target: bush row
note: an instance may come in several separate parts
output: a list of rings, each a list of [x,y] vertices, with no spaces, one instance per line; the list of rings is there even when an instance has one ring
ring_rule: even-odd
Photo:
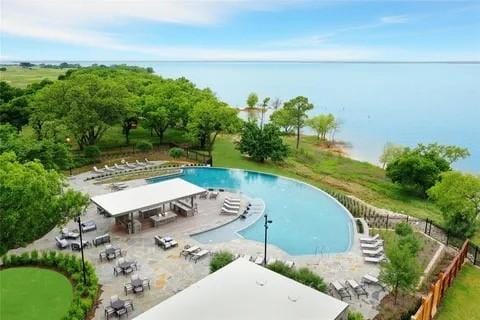
[[[86,284],[84,284],[82,263],[81,259],[71,254],[58,253],[55,251],[43,251],[39,252],[35,250],[30,252],[25,252],[19,255],[11,254],[3,257],[3,267],[35,266],[49,268],[53,269],[63,274],[70,279],[73,289],[73,298],[72,303],[68,312],[63,318],[63,320],[84,320],[90,312],[96,305],[99,289],[98,279],[93,266],[89,262],[85,261],[86,277]]]

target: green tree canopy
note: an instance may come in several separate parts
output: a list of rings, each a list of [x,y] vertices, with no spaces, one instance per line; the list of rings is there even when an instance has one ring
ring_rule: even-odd
[[[281,134],[278,128],[272,124],[267,124],[261,129],[256,122],[250,121],[245,123],[241,132],[241,138],[237,145],[237,147],[241,153],[246,154],[256,161],[263,162],[267,159],[270,159],[274,161],[282,161],[288,154],[288,146],[282,141]]]
[[[25,245],[43,235],[57,225],[83,212],[84,207],[88,204],[88,197],[73,191],[64,190],[64,183],[62,175],[54,171],[45,170],[41,163],[35,162],[20,163],[13,152],[7,152],[0,155],[0,230],[0,252],[2,253],[11,248]]]
[[[295,126],[295,116],[294,112],[290,109],[283,108],[279,108],[272,113],[270,117],[270,122],[278,127],[282,129],[284,134],[292,134],[293,130]]]
[[[301,129],[305,126],[305,122],[308,117],[306,112],[314,108],[313,104],[309,102],[308,98],[302,96],[298,96],[288,101],[284,104],[284,108],[288,110],[292,113],[295,120],[294,122],[294,126],[297,132],[297,136],[296,147],[298,149],[300,141],[300,133]]]
[[[428,190],[428,196],[435,201],[442,211],[444,220],[448,230],[453,234],[459,236],[471,236],[476,229],[477,221],[480,215],[480,176],[454,171],[442,173],[441,180]]]
[[[203,149],[207,149],[210,155],[212,151],[217,135],[222,132],[233,133],[238,131],[241,127],[242,120],[237,115],[237,110],[231,108],[215,99],[208,99],[210,100],[205,100],[195,105],[191,114],[189,123],[187,127],[189,134],[193,141],[199,145]]]
[[[386,253],[388,260],[381,264],[380,274],[379,278],[393,291],[396,305],[399,292],[407,293],[414,292],[420,276],[420,268],[416,257],[408,246],[400,243],[401,239],[391,243],[387,248]]]
[[[253,93],[250,93],[248,97],[246,102],[248,107],[250,108],[254,108],[257,104],[259,100],[258,95],[256,93],[252,92]]]
[[[22,127],[28,124],[30,112],[28,100],[26,96],[19,96],[21,97],[14,98],[7,103],[0,104],[0,124],[8,123],[15,127],[19,133],[21,131]]]
[[[334,115],[330,114],[321,114],[306,120],[306,125],[313,129],[316,132],[317,140],[326,140],[327,138],[327,134],[334,129],[334,126],[336,122]]]

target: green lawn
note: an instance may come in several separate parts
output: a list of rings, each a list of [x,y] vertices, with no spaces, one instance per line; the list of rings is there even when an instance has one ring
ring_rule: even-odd
[[[18,66],[8,66],[6,71],[0,71],[0,80],[8,82],[11,85],[16,87],[25,88],[29,84],[36,82],[39,82],[44,79],[56,80],[58,76],[65,73],[69,69],[38,68],[40,67],[27,68],[23,68]]]
[[[452,287],[449,288],[439,310],[436,320],[455,320],[480,319],[480,269],[468,264],[462,268],[462,269],[458,276],[455,280]]]
[[[62,319],[66,314],[70,306],[72,299],[72,287],[68,279],[60,273],[46,269],[21,267],[23,268],[12,268],[0,271],[0,319],[17,320],[49,319],[51,320]]]

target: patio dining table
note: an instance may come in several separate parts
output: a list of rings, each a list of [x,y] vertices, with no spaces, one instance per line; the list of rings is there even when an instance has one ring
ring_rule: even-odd
[[[122,269],[122,272],[125,273],[125,270],[131,267],[135,266],[135,262],[132,262],[127,261],[123,262],[117,265],[118,267]]]
[[[119,299],[111,302],[111,307],[115,309],[116,310],[123,309],[125,306],[125,301],[123,300]]]

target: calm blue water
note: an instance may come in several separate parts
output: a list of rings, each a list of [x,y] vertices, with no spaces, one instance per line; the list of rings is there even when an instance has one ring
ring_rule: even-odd
[[[292,255],[303,255],[307,254],[343,252],[349,250],[352,239],[353,225],[350,216],[343,207],[319,190],[305,184],[276,176],[241,170],[233,170],[213,168],[190,168],[184,170],[184,175],[180,178],[203,187],[223,188],[238,190],[253,198],[262,198],[266,205],[266,212],[273,221],[269,228],[268,241]],[[264,238],[263,217],[256,222],[239,233],[245,238],[262,242]],[[208,238],[208,232],[203,234],[203,238]]]
[[[316,105],[312,114],[331,112],[343,121],[343,127],[336,137],[351,144],[350,155],[356,158],[376,163],[384,145],[388,142],[411,146],[421,143],[437,142],[443,144],[453,144],[468,148],[472,155],[468,159],[458,162],[455,166],[460,169],[480,173],[480,64],[392,64],[358,63],[323,63],[225,62],[124,62],[128,64],[153,67],[157,73],[167,77],[187,77],[201,87],[210,87],[223,100],[234,106],[244,106],[247,95],[253,91],[261,96],[277,97],[284,101],[298,95],[305,95]]]

